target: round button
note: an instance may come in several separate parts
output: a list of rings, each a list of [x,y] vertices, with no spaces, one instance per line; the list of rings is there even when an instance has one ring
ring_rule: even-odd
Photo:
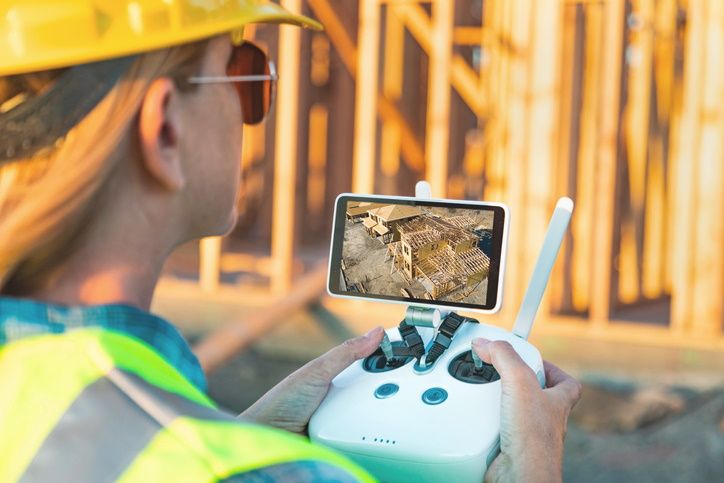
[[[375,390],[374,394],[376,398],[381,399],[387,398],[393,395],[398,392],[399,388],[398,384],[391,383],[387,383],[380,386]]]
[[[439,404],[443,402],[447,399],[448,393],[444,389],[437,387],[426,390],[422,395],[422,401],[429,405],[435,405]]]

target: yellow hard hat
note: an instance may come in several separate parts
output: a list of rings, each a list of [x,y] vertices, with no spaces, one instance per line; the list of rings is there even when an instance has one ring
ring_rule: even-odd
[[[321,25],[312,19],[291,13],[280,6],[267,0],[0,0],[0,76],[33,72],[109,59],[190,42],[227,32],[239,32],[245,25],[255,23],[287,23],[321,30]]]

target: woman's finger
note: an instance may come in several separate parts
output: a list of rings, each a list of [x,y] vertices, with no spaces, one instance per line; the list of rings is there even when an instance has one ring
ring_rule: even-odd
[[[564,371],[548,361],[544,361],[544,365],[546,378],[546,391],[558,395],[568,407],[572,407],[577,403],[580,398],[581,392],[581,385],[571,376]]]
[[[472,348],[485,362],[493,365],[504,381],[523,381],[530,380],[535,381],[535,376],[533,372],[512,347],[510,343],[501,340],[491,341],[481,338],[473,339]]]
[[[330,350],[310,363],[316,369],[321,368],[329,381],[355,361],[368,356],[375,351],[381,342],[384,332],[383,328],[378,326],[373,329],[366,334],[346,341]]]

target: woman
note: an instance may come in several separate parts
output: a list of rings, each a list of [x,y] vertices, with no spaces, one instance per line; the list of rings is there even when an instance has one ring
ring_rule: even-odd
[[[0,224],[0,481],[167,481],[368,481],[370,476],[346,459],[290,433],[304,433],[308,420],[324,396],[332,378],[353,361],[373,352],[383,336],[380,328],[342,344],[289,376],[237,419],[218,411],[205,394],[205,378],[189,347],[171,324],[147,312],[165,258],[177,245],[200,237],[226,234],[236,222],[235,201],[240,179],[241,122],[260,122],[269,109],[275,73],[260,48],[238,41],[243,25],[256,22],[289,23],[316,28],[317,23],[260,0],[222,2],[190,0],[173,2],[60,0],[42,9],[14,0],[0,5],[0,52]],[[560,480],[563,438],[568,413],[578,397],[579,384],[556,368],[548,365],[549,389],[539,390],[534,376],[506,343],[478,341],[476,351],[499,370],[503,383],[503,423],[501,451],[487,475],[494,480]]]

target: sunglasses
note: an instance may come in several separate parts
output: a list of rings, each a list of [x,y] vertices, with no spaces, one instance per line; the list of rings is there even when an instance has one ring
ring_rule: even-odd
[[[187,82],[194,84],[233,83],[240,99],[243,120],[243,124],[257,124],[265,118],[271,107],[275,91],[275,87],[278,77],[274,63],[268,59],[266,53],[257,46],[249,42],[245,42],[234,47],[228,63],[226,76],[197,76],[189,78]]]

